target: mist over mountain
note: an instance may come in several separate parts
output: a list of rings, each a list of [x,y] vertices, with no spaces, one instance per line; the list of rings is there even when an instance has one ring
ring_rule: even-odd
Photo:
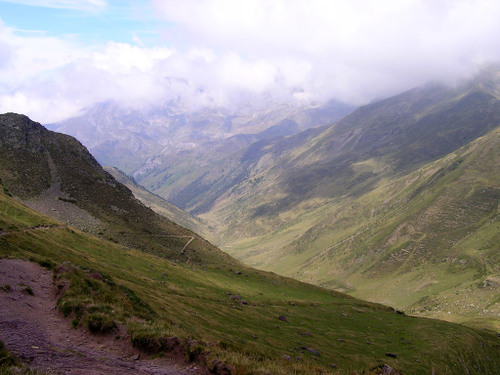
[[[500,2],[492,0],[413,1],[237,0],[0,0],[0,143],[0,374],[69,373],[207,375],[416,374],[471,375],[500,374]]]
[[[209,148],[218,147],[228,154],[244,147],[257,140],[283,135],[292,135],[309,128],[333,123],[353,110],[352,106],[336,101],[332,101],[320,106],[298,106],[294,104],[271,104],[256,110],[251,107],[243,107],[238,110],[221,108],[205,108],[193,112],[179,103],[172,103],[161,106],[149,106],[142,110],[130,108],[112,102],[96,105],[81,116],[47,126],[51,129],[72,135],[84,143],[102,164],[115,166],[139,179],[145,170],[158,163],[158,159],[180,154],[208,154]],[[226,140],[234,146],[228,147]]]

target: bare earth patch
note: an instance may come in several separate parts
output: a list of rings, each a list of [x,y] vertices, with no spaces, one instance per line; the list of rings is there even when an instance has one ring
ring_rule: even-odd
[[[85,329],[74,329],[70,327],[70,321],[57,312],[55,291],[52,282],[52,273],[36,264],[21,260],[0,259],[0,339],[13,354],[33,368],[53,373],[94,375],[107,374],[136,374],[141,375],[152,374],[175,375],[200,374],[202,370],[195,367],[176,366],[168,359],[149,360],[140,358],[142,354],[133,348],[125,332],[119,332],[120,338],[116,339],[115,335],[101,336],[90,335]]]

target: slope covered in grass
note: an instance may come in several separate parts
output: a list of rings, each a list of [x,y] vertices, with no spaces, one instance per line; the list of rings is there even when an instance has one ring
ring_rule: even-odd
[[[500,302],[498,298],[500,291],[500,181],[499,177],[500,153],[500,130],[497,129],[445,157],[403,177],[383,180],[371,191],[359,197],[344,196],[340,199],[327,202],[269,236],[256,237],[245,243],[238,243],[227,251],[241,257],[245,262],[314,283],[347,291],[359,297],[392,305],[414,313],[499,328]],[[357,168],[364,169],[376,168],[376,161],[357,164]],[[261,253],[256,250],[260,247],[276,250]],[[277,248],[276,239],[281,241],[281,248]]]
[[[217,373],[216,360],[221,361],[236,374],[274,374],[349,373],[375,370],[385,363],[408,374],[429,373],[474,374],[495,373],[500,370],[499,356],[500,344],[494,334],[441,321],[408,317],[386,307],[361,301],[345,295],[245,267],[213,266],[199,267],[184,263],[179,263],[109,242],[70,228],[27,208],[4,192],[0,192],[0,256],[31,259],[54,269],[57,275],[56,282],[68,285],[59,302],[59,309],[73,320],[73,325],[87,325],[95,321],[108,322],[107,328],[117,324],[125,325],[135,345],[151,353],[168,350],[170,343],[177,342],[184,346],[188,357],[200,360]],[[102,278],[94,277],[97,272]]]
[[[231,185],[214,201],[206,200],[199,216],[216,226],[220,248],[247,264],[324,286],[338,288],[363,298],[392,305],[410,312],[476,324],[482,324],[499,329],[499,273],[498,244],[499,164],[497,128],[500,124],[500,74],[497,68],[484,71],[471,81],[453,88],[432,85],[415,89],[388,99],[362,107],[332,126],[271,142],[256,144],[227,163],[239,165],[232,174],[226,171],[216,188],[236,175],[244,176],[237,184]]]
[[[118,169],[114,167],[104,166],[104,170],[111,174],[117,181],[129,188],[134,195],[140,202],[154,211],[174,222],[201,235],[205,238],[211,234],[207,223],[202,222],[199,218],[195,217],[180,209],[159,196],[150,192],[136,182],[135,180]]]

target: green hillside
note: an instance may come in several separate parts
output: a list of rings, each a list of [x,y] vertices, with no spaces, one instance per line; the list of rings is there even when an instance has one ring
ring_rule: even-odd
[[[361,298],[393,305],[408,312],[474,324],[489,325],[497,330],[500,326],[500,180],[497,171],[500,164],[500,128],[455,152],[404,177],[381,181],[374,189],[358,198],[346,197],[326,203],[303,218],[268,236],[257,237],[237,245],[246,250],[227,248],[233,254],[244,253],[243,261],[317,284],[346,291]],[[276,250],[263,253],[256,251],[261,247]],[[317,220],[304,228],[311,216]],[[288,245],[281,248],[276,244],[278,240]],[[370,164],[364,163],[359,168],[369,168]]]
[[[103,166],[104,170],[109,173],[119,182],[129,188],[134,195],[140,202],[154,211],[185,228],[189,229],[196,233],[200,234],[205,238],[213,236],[208,227],[208,224],[203,222],[198,218],[189,214],[157,195],[150,192],[140,185],[134,180],[118,169],[110,166]]]
[[[6,193],[4,188],[0,193],[0,256],[5,257],[26,258],[54,269],[56,282],[67,287],[58,302],[59,309],[74,326],[86,326],[106,332],[117,324],[126,326],[132,343],[146,352],[155,353],[182,348],[187,357],[204,365],[214,373],[251,374],[376,373],[386,364],[407,374],[436,372],[442,374],[483,374],[500,372],[500,343],[494,334],[441,321],[408,317],[386,307],[361,301],[342,294],[243,266],[235,268],[224,265],[201,267],[186,263],[179,263],[109,242],[63,225],[26,207]]]
[[[315,199],[321,201],[345,196],[356,197],[371,191],[381,180],[405,175],[428,163],[436,160],[496,128],[500,122],[500,100],[497,91],[500,86],[500,72],[485,72],[475,80],[456,88],[450,88],[433,85],[415,89],[388,99],[360,108],[334,125],[273,141],[259,142],[232,157],[196,183],[198,194],[194,200],[186,202],[182,208],[219,223],[221,232],[221,243],[263,233],[270,233],[284,224],[289,224],[291,218],[308,210],[309,206],[302,209],[306,201]]]
[[[499,167],[495,129],[500,125],[500,75],[497,69],[483,71],[475,80],[454,88],[430,85],[361,108],[332,126],[276,141],[255,144],[227,163],[239,165],[234,169],[226,168],[214,185],[214,191],[225,186],[214,201],[210,196],[211,186],[199,182],[200,192],[193,210],[218,229],[217,243],[226,251],[247,264],[324,286],[338,288],[363,298],[392,305],[413,313],[499,328],[498,279],[498,230],[494,207],[498,207]],[[238,175],[239,183],[230,184]]]

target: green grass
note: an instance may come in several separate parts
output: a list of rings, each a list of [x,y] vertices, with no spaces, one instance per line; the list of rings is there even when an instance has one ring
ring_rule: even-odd
[[[344,291],[363,299],[387,304],[411,313],[499,330],[500,326],[497,284],[500,277],[500,213],[498,206],[500,195],[500,181],[498,172],[500,138],[498,129],[456,151],[405,176],[383,179],[370,191],[358,197],[346,195],[333,199],[311,199],[292,209],[278,215],[281,222],[273,231],[262,231],[257,235],[237,238],[221,237],[222,248],[247,264],[319,285]],[[357,168],[381,168],[382,163],[372,158],[357,164]],[[263,227],[277,219],[262,217],[254,221]],[[245,228],[238,224],[231,228],[234,233],[245,233]],[[220,219],[212,213],[203,217],[209,219]],[[425,296],[429,296],[432,303],[419,301]],[[226,207],[227,215],[232,208]]]
[[[250,374],[373,373],[381,362],[410,374],[428,373],[434,368],[436,373],[453,374],[467,373],[461,363],[465,364],[471,374],[495,373],[500,370],[498,339],[491,333],[435,320],[414,318],[402,315],[387,307],[358,300],[342,294],[236,264],[224,264],[199,266],[178,262],[118,245],[63,226],[26,208],[5,194],[0,193],[0,227],[9,229],[11,233],[0,237],[0,256],[30,259],[53,266],[55,284],[65,290],[57,304],[74,326],[83,325],[113,334],[114,325],[125,325],[135,346],[152,353],[168,350],[182,350],[187,359],[203,361],[210,369],[219,361],[230,366],[235,374]],[[47,229],[23,231],[36,225]],[[277,319],[281,315],[287,316],[287,323]],[[388,352],[397,353],[397,358],[387,357]],[[319,351],[318,357],[307,347]],[[285,355],[291,357],[292,361],[285,360]]]

